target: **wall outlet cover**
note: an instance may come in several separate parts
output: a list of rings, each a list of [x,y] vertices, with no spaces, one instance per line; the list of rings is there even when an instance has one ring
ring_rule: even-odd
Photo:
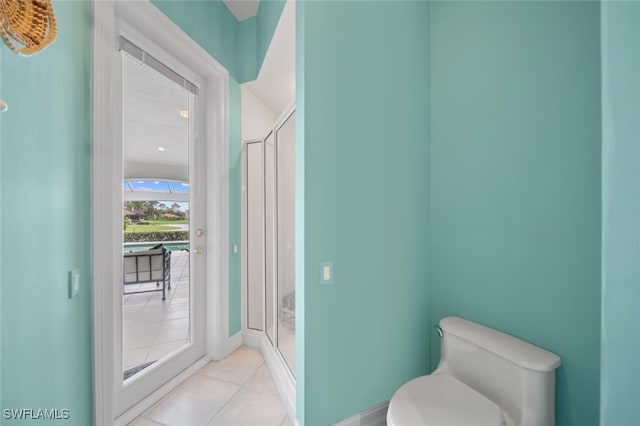
[[[322,264],[321,262],[320,273],[320,284],[324,285],[333,283],[333,274],[334,276],[333,262],[323,262]]]

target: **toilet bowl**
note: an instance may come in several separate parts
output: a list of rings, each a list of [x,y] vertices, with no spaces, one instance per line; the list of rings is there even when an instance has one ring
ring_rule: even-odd
[[[432,374],[414,379],[400,387],[390,400],[387,416],[387,425],[395,426],[553,426],[555,422],[555,371],[562,362],[557,355],[501,332],[458,317],[449,317],[441,320],[438,329],[441,334],[441,357],[439,365]]]

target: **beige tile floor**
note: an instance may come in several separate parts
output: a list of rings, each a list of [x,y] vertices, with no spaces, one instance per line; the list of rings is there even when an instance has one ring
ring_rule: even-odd
[[[130,424],[132,426],[277,426],[291,425],[270,374],[260,353],[253,349],[242,347],[222,361],[208,363],[184,383]]]
[[[148,362],[157,360],[177,349],[187,342],[189,330],[189,252],[173,251],[171,255],[171,289],[167,291],[165,301],[161,301],[162,292],[154,292],[123,295],[123,367],[125,371],[131,368]],[[126,292],[156,288],[155,283],[134,285],[127,285]]]

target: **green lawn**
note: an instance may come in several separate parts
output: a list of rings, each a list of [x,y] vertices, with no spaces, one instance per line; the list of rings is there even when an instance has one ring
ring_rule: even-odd
[[[188,220],[164,220],[160,219],[162,220],[144,220],[150,224],[155,225],[161,225],[182,224],[188,224]]]
[[[125,233],[140,233],[147,232],[166,231],[179,230],[179,227],[169,225],[170,222],[172,224],[187,223],[186,221],[182,222],[176,221],[166,222],[168,221],[148,221],[149,225],[131,224],[127,225],[126,228]]]

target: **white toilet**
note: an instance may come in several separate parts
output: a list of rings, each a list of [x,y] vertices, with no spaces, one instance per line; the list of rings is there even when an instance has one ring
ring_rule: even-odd
[[[432,374],[414,379],[400,387],[390,400],[387,416],[387,426],[553,426],[555,422],[555,369],[560,366],[561,360],[557,355],[501,332],[458,317],[448,317],[441,320],[437,329],[441,336],[441,358],[438,367]]]

